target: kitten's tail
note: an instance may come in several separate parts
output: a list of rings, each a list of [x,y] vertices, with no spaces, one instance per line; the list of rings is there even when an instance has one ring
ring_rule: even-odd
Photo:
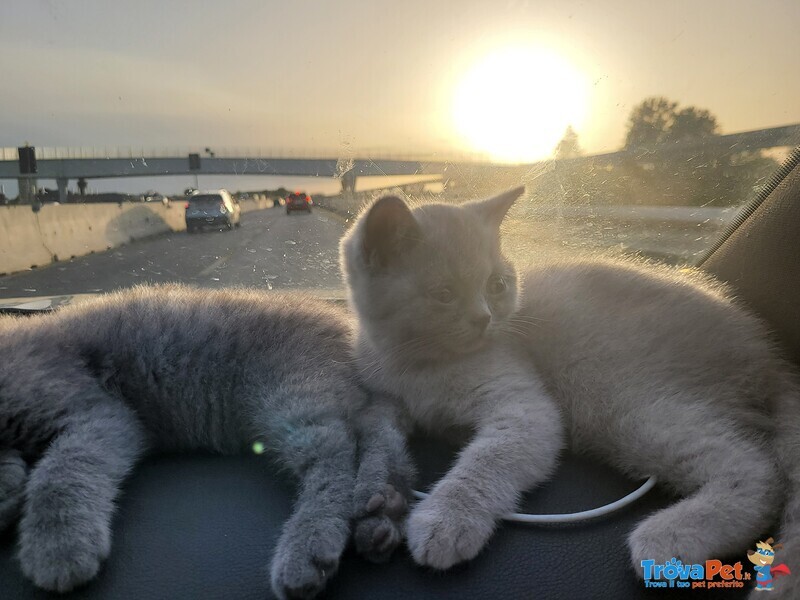
[[[771,596],[772,600],[800,598],[800,383],[793,375],[783,379],[786,383],[781,383],[775,409],[775,419],[776,425],[774,443],[775,454],[778,458],[780,469],[785,479],[784,505],[779,534],[776,538],[784,547],[777,553],[775,564],[785,563],[792,571],[791,576],[782,578],[775,583],[776,596]]]

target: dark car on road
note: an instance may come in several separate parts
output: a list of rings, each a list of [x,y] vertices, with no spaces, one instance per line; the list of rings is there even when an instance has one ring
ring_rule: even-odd
[[[214,191],[195,193],[189,197],[185,206],[186,210],[186,224],[187,232],[192,233],[203,228],[228,229],[240,226],[240,207],[237,201],[225,190]]]
[[[310,213],[311,211],[312,201],[310,196],[301,192],[296,192],[289,195],[286,200],[286,213],[289,214],[294,211],[303,211]]]

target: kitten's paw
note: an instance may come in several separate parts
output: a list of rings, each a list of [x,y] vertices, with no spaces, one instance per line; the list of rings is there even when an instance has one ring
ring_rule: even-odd
[[[628,543],[631,554],[632,565],[638,577],[643,577],[642,560],[653,560],[658,564],[663,564],[674,558],[685,564],[701,563],[707,559],[704,542],[700,538],[703,534],[696,531],[683,528],[668,514],[661,511],[652,515],[640,523],[628,537]]]
[[[370,561],[379,563],[387,561],[395,549],[402,541],[404,534],[405,520],[408,510],[408,502],[404,495],[390,484],[386,484],[381,492],[375,493],[368,499],[357,513],[354,531],[354,538],[357,551]]]
[[[413,557],[418,564],[444,570],[462,561],[473,559],[478,554],[494,531],[495,520],[488,517],[470,514],[461,503],[457,506],[445,501],[440,501],[434,496],[430,496],[413,509],[409,517],[407,527],[407,540],[409,549]]]
[[[24,495],[24,487],[27,480],[27,465],[18,451],[8,450],[0,452],[0,533],[8,527],[16,520],[19,515]]]
[[[38,519],[28,513],[21,521],[18,554],[23,573],[37,586],[48,591],[66,592],[93,579],[99,571],[102,563],[107,557],[110,551],[110,531],[108,525],[96,517],[88,515],[75,516],[71,515],[49,515],[45,518]]]
[[[316,519],[306,521],[304,526],[299,519],[290,522],[279,540],[271,568],[271,580],[274,593],[281,599],[311,599],[323,590],[327,582],[337,571],[341,555],[345,548],[349,535],[349,525],[346,521],[318,516]]]

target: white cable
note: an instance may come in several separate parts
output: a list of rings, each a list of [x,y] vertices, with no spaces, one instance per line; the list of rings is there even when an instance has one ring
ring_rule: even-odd
[[[504,516],[503,520],[530,524],[553,523],[565,523],[592,519],[607,515],[620,509],[639,499],[656,485],[656,478],[652,475],[636,490],[614,502],[597,508],[573,513],[553,514],[535,514],[511,513]],[[427,498],[428,494],[414,490],[413,495],[418,499]]]

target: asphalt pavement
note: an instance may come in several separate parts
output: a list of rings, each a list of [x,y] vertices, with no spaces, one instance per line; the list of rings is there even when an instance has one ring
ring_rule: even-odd
[[[343,284],[338,265],[338,244],[347,227],[342,216],[316,207],[311,214],[302,213],[286,214],[284,208],[276,207],[242,214],[242,228],[229,231],[210,231],[194,234],[174,232],[145,239],[107,251],[53,264],[0,278],[0,299],[77,294],[98,294],[142,283],[178,282],[207,287],[245,286],[269,289],[301,289],[332,297],[344,297]],[[613,255],[636,254],[674,264],[689,264],[719,235],[719,231],[692,224],[678,226],[668,223],[598,221],[594,219],[568,221],[507,218],[503,227],[503,246],[508,256],[522,269],[537,262],[543,254],[568,256],[592,254]]]
[[[316,290],[324,295],[341,296],[343,286],[338,265],[338,243],[346,228],[343,217],[322,209],[315,209],[311,214],[299,213],[287,215],[284,209],[278,207],[241,214],[241,227],[230,231],[208,231],[200,233],[173,232],[141,240],[100,253],[93,254],[6,276],[0,278],[0,298],[16,298],[90,293],[97,294],[144,283],[179,282],[198,286],[215,288],[239,285],[267,289],[295,289]]]

